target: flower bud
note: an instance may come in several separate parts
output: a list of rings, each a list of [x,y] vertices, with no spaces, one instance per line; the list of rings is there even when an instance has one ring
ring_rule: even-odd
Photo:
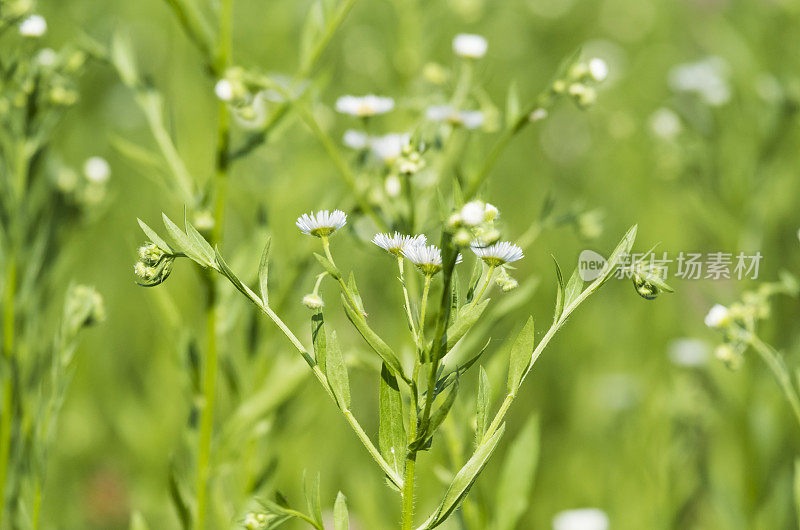
[[[468,229],[460,228],[455,234],[453,238],[454,243],[459,246],[468,246],[472,240],[472,236]]]
[[[743,357],[742,352],[729,343],[724,343],[716,347],[713,354],[728,367],[733,370],[736,370],[740,368],[743,362]]]
[[[715,304],[709,311],[704,320],[706,325],[712,328],[720,328],[726,326],[730,321],[730,313],[727,307],[720,304]]]
[[[468,226],[476,226],[484,222],[485,218],[485,204],[481,201],[476,200],[467,203],[461,208],[460,215],[464,224]]]
[[[319,309],[323,307],[324,303],[320,296],[315,293],[309,293],[304,296],[302,300],[303,305],[310,309]]]

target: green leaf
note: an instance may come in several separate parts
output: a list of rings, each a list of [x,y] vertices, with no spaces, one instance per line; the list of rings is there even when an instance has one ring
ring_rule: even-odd
[[[271,242],[271,238],[268,237],[264,248],[261,257],[258,272],[260,295],[265,306],[269,306],[268,295],[268,284],[269,262]]]
[[[509,127],[515,123],[520,114],[520,102],[517,84],[516,81],[512,81],[509,87],[506,104],[506,126]]]
[[[384,459],[394,467],[399,476],[403,476],[406,450],[406,436],[403,418],[402,398],[396,377],[392,374],[384,363],[381,370],[381,377],[379,395],[379,446]]]
[[[150,530],[142,514],[138,511],[134,511],[131,515],[129,526],[129,530]]]
[[[472,275],[469,282],[467,294],[466,298],[466,302],[471,302],[474,296],[478,286],[481,278],[483,274],[483,269],[482,260],[476,260],[473,268]]]
[[[167,230],[174,242],[176,247],[188,257],[202,266],[209,266],[201,254],[197,244],[190,240],[188,235],[183,231],[162,212],[163,221]]]
[[[154,243],[160,250],[166,253],[171,254],[175,251],[152,229],[145,223],[140,219],[136,218],[141,228],[150,241]]]
[[[334,506],[334,530],[349,530],[349,516],[346,502],[346,498],[340,490],[337,495]]]
[[[489,424],[489,411],[491,395],[490,381],[484,368],[480,365],[479,371],[476,410],[476,445],[479,445],[483,439]]]
[[[515,395],[523,377],[531,361],[534,347],[534,321],[531,315],[511,348],[507,389],[508,394]]]
[[[175,507],[182,529],[189,530],[192,526],[192,511],[188,497],[177,473],[178,473],[175,465],[170,466],[169,481],[169,494],[174,507]]]
[[[461,311],[453,325],[448,328],[445,335],[446,341],[445,353],[451,350],[469,331],[482,315],[491,300],[487,299],[472,307],[471,305]]]
[[[214,263],[215,254],[213,249],[203,236],[199,233],[193,225],[185,218],[186,233],[189,239],[194,245],[198,249],[198,253],[203,257],[205,262],[209,265]]]
[[[480,473],[483,469],[491,456],[504,432],[505,424],[502,424],[498,430],[484,443],[478,446],[474,454],[455,476],[439,506],[423,525],[422,528],[427,529],[434,528],[443,522],[461,504]]]
[[[561,270],[555,257],[551,255],[555,266],[558,286],[557,287],[556,302],[554,314],[554,323],[558,321],[563,313],[565,293],[565,287]]]
[[[345,410],[349,410],[350,406],[350,392],[348,374],[344,358],[338,343],[336,332],[334,330],[330,337],[330,341],[327,348],[326,367],[325,372],[332,390],[341,409]]]
[[[578,267],[576,267],[566,285],[564,292],[564,306],[569,307],[574,300],[582,293],[584,282],[580,276]]]
[[[320,477],[319,473],[315,474],[310,480],[304,471],[303,484],[303,492],[306,500],[308,512],[311,518],[315,520],[322,527],[321,497],[320,496]]]
[[[324,324],[324,318],[322,310],[318,309],[311,317],[312,339],[315,360],[318,367],[325,373],[327,368],[326,365],[326,353],[327,349],[326,342],[326,334]]]
[[[626,233],[609,257],[600,276],[592,283],[592,286],[599,286],[609,279],[613,274],[622,257],[629,254],[635,241],[637,233],[638,225],[633,225]]]
[[[444,421],[452,408],[459,388],[458,380],[456,379],[453,385],[450,386],[448,390],[445,390],[446,394],[438,408],[432,413],[428,424],[422,434],[418,439],[419,445],[426,445],[433,436]]]
[[[348,318],[365,340],[381,358],[394,375],[399,377],[408,382],[408,380],[403,373],[400,362],[392,350],[369,326],[357,311],[351,307],[346,298],[342,295],[342,303]]]
[[[326,257],[321,255],[317,253],[314,253],[314,256],[318,261],[332,277],[337,280],[341,278],[341,273]]]
[[[124,84],[129,87],[135,86],[138,82],[138,73],[136,63],[130,38],[123,36],[120,32],[116,32],[112,38],[110,50],[110,60]]]
[[[525,425],[510,446],[502,468],[496,491],[495,510],[495,522],[492,528],[496,530],[513,530],[528,507],[539,456],[539,442],[540,438],[538,417],[532,417]]]
[[[348,287],[358,307],[357,308],[363,315],[365,312],[362,299],[356,283],[354,274],[351,270],[348,281]]]

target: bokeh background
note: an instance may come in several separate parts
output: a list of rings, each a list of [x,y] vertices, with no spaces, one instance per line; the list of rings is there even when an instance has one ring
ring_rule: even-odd
[[[330,107],[341,94],[377,93],[395,97],[399,110],[379,120],[380,129],[401,131],[417,120],[421,69],[429,62],[452,65],[451,38],[458,32],[475,32],[487,37],[490,49],[476,72],[490,99],[502,109],[510,82],[529,98],[545,87],[561,60],[583,45],[584,55],[604,57],[611,70],[594,107],[585,112],[566,101],[515,139],[494,169],[485,199],[500,207],[505,235],[512,238],[528,229],[549,193],[564,212],[577,205],[602,212],[603,233],[596,238],[567,226],[545,229],[515,274],[522,285],[538,284],[531,300],[504,317],[490,332],[495,341],[484,363],[500,390],[505,372],[502,345],[532,313],[545,329],[555,300],[551,253],[567,268],[585,247],[607,253],[631,223],[639,223],[640,252],[658,241],[660,252],[762,252],[759,280],[774,280],[781,269],[797,270],[800,189],[797,108],[800,97],[800,8],[789,0],[509,0],[497,3],[486,0],[360,0],[326,51],[317,71],[328,77],[320,99]],[[646,303],[627,281],[613,281],[581,308],[537,364],[508,420],[511,436],[533,415],[540,416],[541,452],[529,506],[519,528],[549,528],[555,512],[587,505],[605,510],[614,529],[669,528],[772,529],[797,527],[792,498],[793,463],[799,448],[798,428],[769,371],[752,355],[736,373],[711,356],[715,337],[702,323],[709,306],[736,300],[753,282],[672,279],[676,292]],[[95,64],[81,82],[82,99],[62,123],[57,144],[66,161],[77,165],[90,154],[104,156],[112,164],[111,204],[69,247],[71,266],[63,278],[96,285],[107,301],[108,321],[85,336],[60,425],[45,491],[44,528],[127,528],[131,510],[140,510],[154,529],[178,527],[168,492],[169,470],[184,439],[192,401],[184,354],[193,334],[202,336],[202,290],[198,275],[184,262],[162,288],[138,288],[131,270],[141,240],[137,216],[157,226],[161,210],[180,219],[183,207],[113,145],[120,138],[152,145],[142,113],[109,65]],[[279,490],[300,503],[302,472],[321,473],[324,504],[330,508],[337,490],[343,490],[360,528],[388,528],[400,518],[396,498],[331,404],[273,329],[232,293],[226,307],[223,363],[233,373],[222,386],[219,417],[225,419],[238,399],[271,385],[291,395],[257,426],[270,436],[232,445],[236,460],[269,469],[263,491]],[[328,157],[302,124],[292,119],[273,143],[233,168],[223,245],[239,270],[254,275],[260,250],[256,219],[265,215],[273,241],[274,281],[282,292],[285,320],[309,337],[308,312],[298,303],[313,281],[305,263],[313,246],[292,224],[300,212],[338,204],[345,192]],[[83,33],[106,43],[117,30],[130,34],[142,68],[166,98],[171,130],[192,174],[208,179],[213,162],[216,108],[212,84],[164,1],[40,0],[39,9],[51,24],[45,41],[55,45]],[[235,1],[234,61],[270,72],[293,72],[296,66],[299,36],[310,1]],[[364,300],[378,329],[398,345],[404,337],[392,264],[349,235],[337,236],[334,249],[343,268],[356,270]],[[358,368],[360,338],[339,326],[353,360],[354,409],[371,434],[377,430],[375,367]],[[782,299],[762,329],[763,337],[784,351],[791,366],[800,361],[796,300]],[[476,503],[492,505],[509,435],[472,491]],[[444,487],[435,472],[420,476],[419,514],[434,507]],[[670,357],[680,338],[697,338],[700,355],[690,367]],[[682,79],[677,65],[700,62],[689,77],[706,79],[699,89]],[[337,138],[349,123],[330,111],[326,124]],[[422,458],[447,462],[440,446]],[[477,145],[488,147],[496,134],[479,133]],[[331,307],[331,321],[345,323],[337,307]]]

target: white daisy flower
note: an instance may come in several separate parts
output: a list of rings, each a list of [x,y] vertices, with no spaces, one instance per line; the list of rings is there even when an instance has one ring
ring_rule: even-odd
[[[476,226],[484,222],[486,218],[486,206],[482,201],[476,200],[464,204],[460,211],[460,218],[463,223],[468,226]]]
[[[402,133],[392,133],[371,139],[371,148],[374,155],[378,158],[385,162],[389,162],[397,158],[401,154],[404,147],[409,143],[410,135]]]
[[[325,210],[304,214],[297,219],[296,225],[304,234],[311,235],[318,237],[327,237],[346,225],[347,215],[342,211],[337,209],[332,212]]]
[[[440,271],[442,267],[441,251],[437,246],[420,244],[421,245],[408,245],[401,249],[402,255],[411,261],[424,275],[433,275]],[[460,263],[464,260],[460,254],[456,257],[456,264]]]
[[[432,121],[445,121],[455,125],[462,126],[468,129],[475,129],[481,127],[484,122],[484,115],[481,111],[471,110],[459,110],[450,105],[436,105],[428,107],[426,111],[426,118]]]
[[[385,191],[388,196],[394,198],[399,196],[402,190],[401,188],[402,184],[398,176],[394,174],[391,174],[385,179],[384,186]]]
[[[595,508],[583,508],[559,512],[553,519],[553,530],[607,530],[609,527],[609,521],[608,517],[602,510]]]
[[[463,58],[478,59],[483,57],[486,53],[488,46],[486,39],[480,35],[470,34],[457,34],[453,40],[452,47],[455,54]]]
[[[342,140],[344,145],[352,149],[360,150],[366,148],[370,142],[370,137],[365,133],[361,131],[351,129],[345,130]]]
[[[502,241],[489,246],[483,246],[480,242],[476,241],[471,244],[471,250],[489,266],[498,266],[520,260],[524,257],[524,253],[520,247],[509,242]]]
[[[386,113],[390,111],[394,108],[394,100],[389,97],[384,97],[373,95],[368,95],[359,97],[357,96],[346,95],[337,99],[335,106],[336,110],[341,113],[361,117],[367,117]]]
[[[84,174],[88,180],[94,183],[102,184],[108,181],[111,173],[111,169],[109,164],[103,157],[94,156],[87,159],[84,164],[83,169]]]
[[[728,308],[720,304],[715,304],[709,311],[704,320],[706,325],[712,328],[719,328],[727,324],[730,318],[730,313]]]
[[[35,61],[41,66],[46,67],[52,67],[57,63],[58,59],[58,55],[56,51],[51,48],[43,48],[37,53],[35,57]]]
[[[696,62],[679,64],[672,68],[669,73],[669,84],[674,91],[695,93],[710,106],[722,106],[731,99],[731,89],[729,81],[730,69],[726,61],[719,57],[712,56]]]
[[[378,233],[373,237],[372,242],[388,252],[397,256],[401,255],[403,249],[409,246],[424,246],[427,242],[426,236],[422,234],[412,236],[399,233],[395,231],[394,234],[382,233]]]
[[[45,34],[47,29],[47,23],[43,16],[33,14],[29,16],[20,23],[19,30],[20,35],[27,37],[39,37]]]
[[[591,76],[595,81],[600,82],[604,81],[607,78],[609,69],[606,61],[600,58],[594,58],[589,61],[588,66],[589,72]]]
[[[653,134],[658,137],[665,140],[671,140],[675,139],[682,129],[680,118],[675,112],[667,108],[662,107],[655,111],[649,118],[649,125]]]
[[[670,342],[668,346],[668,356],[670,361],[677,366],[690,367],[697,367],[706,364],[709,357],[710,349],[707,343],[701,340],[692,338],[679,338]]]

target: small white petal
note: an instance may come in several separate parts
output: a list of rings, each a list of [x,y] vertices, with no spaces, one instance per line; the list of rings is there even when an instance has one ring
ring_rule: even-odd
[[[47,30],[47,23],[43,16],[33,14],[28,17],[19,24],[19,31],[20,35],[28,37],[39,37],[45,34]]]
[[[103,157],[93,156],[86,160],[83,167],[84,174],[89,181],[100,184],[107,182],[110,179],[111,169],[109,164]]]
[[[471,34],[458,34],[453,40],[452,45],[454,53],[461,57],[475,59],[482,58],[486,53],[488,46],[488,44],[485,38],[479,35]]]

